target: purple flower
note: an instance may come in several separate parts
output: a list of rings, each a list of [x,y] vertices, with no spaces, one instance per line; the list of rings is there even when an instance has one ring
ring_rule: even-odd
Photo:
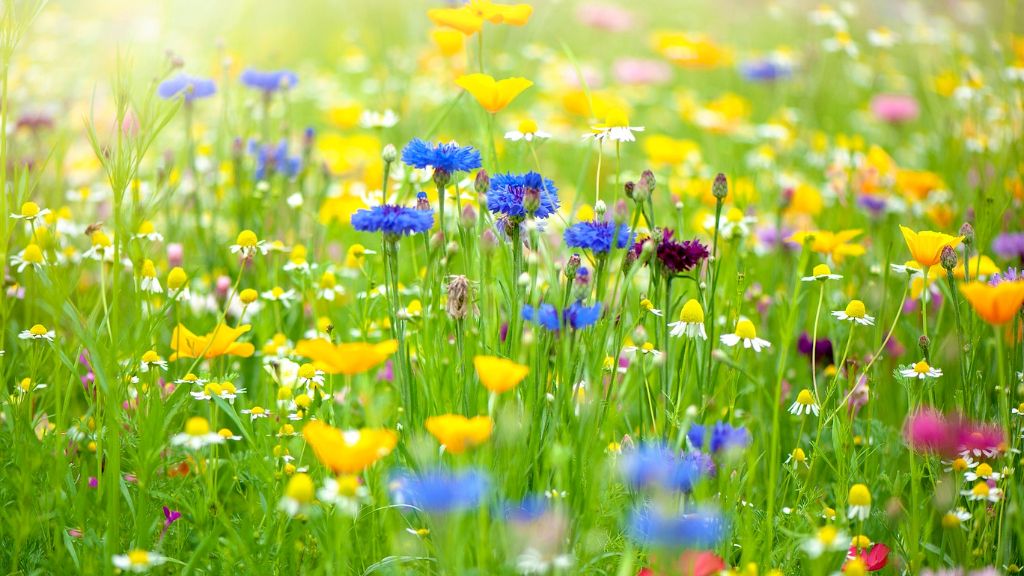
[[[1024,263],[1024,233],[1003,233],[998,235],[994,240],[992,246],[993,251],[998,255],[1006,259],[1015,258]]]
[[[829,338],[818,338],[816,346],[808,333],[804,332],[799,337],[797,345],[799,353],[810,357],[814,351],[816,363],[828,365],[834,362],[833,355],[834,355],[832,343]]]
[[[298,82],[298,78],[296,74],[290,71],[285,70],[273,71],[262,71],[251,69],[247,69],[241,73],[240,78],[241,82],[248,87],[256,89],[268,94],[281,90],[286,90],[294,87]]]
[[[672,239],[674,232],[669,229],[663,229],[661,241],[657,244],[656,255],[658,260],[665,270],[670,274],[676,275],[699,266],[710,254],[706,246],[696,239],[679,242]]]
[[[174,510],[172,510],[166,506],[163,506],[163,511],[165,518],[163,529],[158,540],[162,540],[170,526],[181,517],[181,512]]]
[[[209,97],[216,93],[216,85],[212,80],[203,78],[195,77],[184,74],[179,74],[171,78],[160,83],[156,91],[160,97],[166,99],[172,99],[182,95],[186,102]]]
[[[1024,280],[1024,273],[1021,273],[1016,267],[1010,267],[1001,273],[994,273],[989,282],[989,284],[994,286],[1004,282],[1010,282]]]

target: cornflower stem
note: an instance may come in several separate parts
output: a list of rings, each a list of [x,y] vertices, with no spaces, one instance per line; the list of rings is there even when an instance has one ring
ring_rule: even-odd
[[[672,370],[671,353],[672,347],[668,338],[668,331],[667,322],[669,317],[671,317],[671,296],[673,276],[669,274],[665,276],[665,285],[664,287],[662,317],[657,317],[657,323],[660,334],[658,345],[664,350],[665,358],[661,371],[661,394],[662,398],[669,398],[670,392],[671,376]],[[665,411],[667,414],[668,406],[666,401]]]
[[[816,310],[812,338],[812,349],[811,362],[812,384],[815,401],[819,401],[819,394],[816,381],[817,366],[816,361],[816,347],[820,313],[823,301],[825,282],[819,280],[820,284],[819,296]]]
[[[716,320],[715,311],[715,300],[720,262],[718,254],[718,244],[720,219],[723,206],[723,201],[719,198],[716,203],[715,222],[712,246],[712,255],[713,263],[709,263],[708,270],[710,290],[707,294],[707,324],[709,335],[709,344],[706,359],[705,377],[709,378],[711,374],[712,353],[714,349]]]
[[[596,169],[595,184],[595,208],[600,198],[600,191],[601,175],[603,155],[603,142],[598,140],[598,160]]]
[[[506,340],[510,355],[514,358],[518,349],[517,345],[520,339],[521,303],[521,296],[518,284],[518,279],[522,273],[523,263],[523,252],[520,223],[512,222],[509,235],[512,244],[513,264],[513,275],[510,287],[512,295],[512,307],[509,313],[509,329],[506,334]]]
[[[445,206],[446,202],[445,193],[445,184],[440,183],[435,177],[435,183],[438,196],[438,225],[442,240],[442,257],[443,259],[447,245],[447,239],[445,227]],[[446,269],[448,265],[444,264],[441,268]]]
[[[398,253],[398,238],[385,234],[382,239],[382,248],[384,252],[386,284],[389,295],[389,308],[392,333],[399,345],[399,359],[397,372],[399,383],[399,387],[402,392],[404,402],[408,409],[407,413],[410,422],[417,421],[418,408],[415,390],[409,373],[408,356],[405,340],[404,327],[399,318],[399,300],[397,251]]]

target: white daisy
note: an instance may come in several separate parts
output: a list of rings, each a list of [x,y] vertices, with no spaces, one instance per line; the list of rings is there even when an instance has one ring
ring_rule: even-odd
[[[772,343],[756,337],[756,330],[752,322],[747,319],[740,319],[737,324],[735,332],[731,334],[725,334],[720,337],[720,341],[727,346],[734,347],[741,342],[746,349],[753,348],[755,352],[759,352],[764,348],[770,347]]]

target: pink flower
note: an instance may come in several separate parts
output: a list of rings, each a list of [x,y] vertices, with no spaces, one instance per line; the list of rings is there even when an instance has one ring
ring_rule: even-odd
[[[91,475],[88,479],[88,485],[89,487],[94,489],[98,487],[98,481],[97,477]]]
[[[181,266],[183,261],[183,255],[184,249],[182,244],[178,243],[170,243],[167,247],[167,253],[168,265],[172,267]]]
[[[884,122],[895,124],[911,121],[917,118],[919,114],[919,107],[917,101],[912,96],[900,94],[879,94],[872,99],[870,105],[872,112],[876,118]]]
[[[622,58],[615,61],[613,65],[613,75],[619,83],[630,85],[649,85],[660,84],[670,81],[672,74],[671,68],[666,62],[648,59]]]
[[[848,403],[848,409],[851,414],[855,416],[859,412],[860,408],[868,402],[870,395],[870,390],[867,384],[867,378],[863,375],[859,377],[857,382],[850,393]]]
[[[634,26],[634,18],[631,12],[619,6],[608,4],[601,4],[594,3],[581,5],[577,11],[577,17],[582,24],[599,29],[614,32],[620,32],[628,30]]]
[[[965,422],[957,428],[956,446],[957,452],[978,457],[982,456],[991,457],[1002,451],[1004,444],[1004,435],[1001,426],[993,424]]]
[[[935,452],[947,456],[955,455],[957,446],[956,429],[948,423],[945,417],[939,411],[929,408],[925,408],[908,417],[904,429],[904,437],[907,444],[916,451],[923,452]]]

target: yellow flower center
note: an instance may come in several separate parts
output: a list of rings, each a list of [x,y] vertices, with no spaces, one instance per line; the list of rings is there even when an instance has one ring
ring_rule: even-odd
[[[645,342],[641,347],[642,351],[648,352],[652,351],[655,349],[653,343],[649,342]]]
[[[312,402],[312,398],[308,395],[302,394],[294,398],[295,405],[300,408],[308,408]]]
[[[913,368],[916,373],[921,374],[926,374],[930,371],[931,367],[925,360],[922,360],[914,364]]]
[[[752,322],[746,319],[741,319],[737,324],[735,332],[735,335],[743,339],[752,339],[756,338],[756,330]]]
[[[806,455],[803,449],[798,447],[793,450],[791,455],[794,461],[801,463],[806,460]]]
[[[310,476],[304,473],[298,473],[291,477],[286,488],[286,495],[287,497],[300,503],[308,503],[313,501],[315,492],[315,486]]]
[[[320,281],[320,287],[324,289],[330,289],[335,287],[337,283],[336,277],[334,273],[329,271],[325,271],[322,275]]]
[[[156,231],[153,222],[146,220],[141,223],[138,229],[138,235],[147,235],[152,234]]]
[[[239,295],[240,300],[244,304],[250,304],[258,299],[258,293],[255,289],[248,288],[241,291]]]
[[[305,246],[301,244],[296,244],[292,249],[290,253],[290,260],[296,263],[300,263],[304,262],[307,256],[307,250]]]
[[[872,501],[870,492],[866,485],[862,484],[856,484],[851,487],[848,500],[850,505],[855,506],[869,506]]]
[[[209,423],[204,417],[191,417],[186,423],[185,428],[185,433],[191,436],[202,436],[208,434],[210,431],[210,427]]]
[[[99,231],[94,232],[91,238],[92,245],[98,247],[109,247],[112,243],[110,239],[102,230],[97,230]]]
[[[654,309],[654,305],[653,304],[649,299],[645,298],[641,300],[640,304],[641,308],[642,308],[649,311]]]
[[[271,293],[274,299],[278,299],[284,294],[284,290],[280,287],[279,286],[275,286],[271,291]]]
[[[44,260],[42,252],[38,245],[34,243],[31,243],[26,246],[22,255],[22,259],[26,262],[33,264],[41,264]]]
[[[35,203],[30,201],[24,203],[21,207],[21,216],[28,218],[36,217],[40,211],[40,207]]]
[[[976,468],[976,472],[977,476],[984,478],[988,478],[992,475],[993,471],[992,467],[986,463],[982,463]]]
[[[31,378],[26,377],[21,380],[19,384],[20,389],[25,392],[29,391],[31,388],[32,382]]]
[[[131,551],[127,554],[130,564],[136,566],[147,566],[150,562],[150,555],[148,551],[136,549]]]
[[[206,395],[213,396],[219,396],[223,389],[219,383],[214,382],[210,382],[204,387],[204,391]]]
[[[187,281],[187,275],[181,267],[175,267],[168,273],[167,284],[169,289],[174,290],[179,290]]]
[[[150,363],[160,361],[160,356],[154,350],[150,350],[143,354],[141,359],[143,362]]]
[[[353,475],[343,475],[336,478],[336,480],[338,487],[338,493],[343,496],[352,497],[356,495],[359,487],[359,480],[357,476]]]
[[[819,264],[814,267],[812,271],[812,276],[827,276],[831,274],[831,271],[828,265],[824,264]]]
[[[225,393],[233,394],[237,392],[237,389],[233,383],[229,381],[221,383],[222,392]],[[262,414],[262,408],[260,408],[261,412]]]
[[[406,309],[407,313],[411,316],[422,315],[422,304],[420,300],[417,299],[410,302]]]
[[[315,376],[316,370],[314,366],[310,363],[306,363],[301,365],[298,370],[298,376],[301,378],[310,379]]]
[[[867,572],[865,562],[860,558],[855,558],[846,563],[844,570],[844,574],[847,576],[864,576]]]
[[[235,435],[233,433],[230,429],[226,428],[223,428],[217,431],[218,435],[226,439],[230,438]]]
[[[968,468],[968,464],[964,458],[958,458],[952,462],[952,469],[957,472],[963,472]]]
[[[685,303],[680,313],[680,321],[687,323],[704,323],[704,312],[702,307],[698,300],[694,299],[691,299]]]
[[[990,489],[987,483],[982,481],[974,485],[971,491],[973,496],[980,498],[987,497],[990,493]]]
[[[293,394],[293,389],[287,386],[283,386],[278,390],[277,397],[278,400],[287,400],[291,398]]]
[[[836,539],[838,535],[837,529],[831,525],[827,525],[819,528],[817,535],[817,539],[823,544],[827,546],[831,545]]]
[[[143,263],[142,270],[141,272],[143,277],[150,278],[155,278],[157,275],[156,271],[155,266],[152,260],[146,259]]]
[[[868,549],[871,545],[871,540],[867,536],[862,534],[853,537],[851,541],[851,546],[861,549]]]
[[[846,315],[852,318],[864,318],[866,314],[865,304],[859,300],[851,300],[845,310]]]
[[[252,230],[244,230],[239,233],[236,240],[236,244],[244,248],[253,248],[257,246],[258,242],[258,237]]]
[[[32,335],[37,336],[42,336],[46,335],[48,331],[46,327],[40,324],[35,324],[29,330]]]
[[[737,224],[743,221],[744,215],[742,211],[737,208],[733,207],[726,214],[726,220],[733,224]]]
[[[612,109],[607,115],[605,119],[605,125],[610,128],[615,127],[628,127],[629,125],[628,117],[625,111],[621,109]]]
[[[259,406],[256,406],[250,409],[250,413],[254,415],[262,415],[266,413],[265,409]]]
[[[798,394],[797,400],[796,398],[797,403],[804,405],[814,405],[814,398],[812,393],[809,390],[805,389]]]
[[[960,525],[961,522],[959,517],[955,514],[951,512],[947,512],[942,518],[941,523],[944,528],[954,528]]]
[[[518,127],[518,131],[523,134],[533,134],[537,132],[538,126],[536,122],[531,119],[525,119],[520,121]]]

